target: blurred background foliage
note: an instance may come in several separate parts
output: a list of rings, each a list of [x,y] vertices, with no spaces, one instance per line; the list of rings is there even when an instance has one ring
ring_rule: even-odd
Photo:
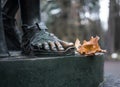
[[[89,36],[94,36],[98,35],[98,36],[102,37],[102,31],[99,16],[99,0],[41,0],[41,8],[42,16],[41,14],[42,21],[44,21],[47,25],[49,27],[49,31],[55,34],[60,38],[63,40],[69,41],[73,41],[73,42],[77,39],[75,38],[79,38],[81,41],[85,39],[89,39],[91,37]]]

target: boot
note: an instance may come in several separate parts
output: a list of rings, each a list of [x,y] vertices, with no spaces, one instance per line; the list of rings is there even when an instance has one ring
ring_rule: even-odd
[[[31,26],[24,25],[22,26],[24,33],[23,37],[22,38],[22,53],[26,55],[39,56],[57,56],[70,55],[74,54],[74,48],[73,43],[69,43],[61,40],[54,35],[54,34],[47,32],[47,27],[43,24],[45,23],[39,22],[41,23],[37,23]]]
[[[23,32],[22,43],[22,49],[24,54],[27,55],[34,55],[47,56],[64,55],[70,55],[74,53],[74,50],[73,43],[68,43],[63,41],[59,39],[53,34],[52,34],[47,31],[47,27],[41,22],[40,15],[40,1],[38,0],[20,0],[21,13],[22,23],[23,27],[22,25]]]

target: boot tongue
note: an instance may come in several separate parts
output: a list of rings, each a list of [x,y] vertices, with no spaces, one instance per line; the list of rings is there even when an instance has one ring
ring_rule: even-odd
[[[35,34],[40,33],[45,33],[47,30],[48,29],[43,22],[39,22],[41,23],[36,23],[30,26],[26,24],[23,24],[22,28],[23,32],[23,37],[28,38],[32,38]]]
[[[23,27],[23,32],[26,32],[30,30],[32,31],[36,30],[34,31],[38,30],[36,31],[41,30],[46,31],[48,29],[43,22],[39,22],[41,23],[36,23],[32,25],[23,24],[22,29]]]
[[[42,22],[38,23],[36,23],[36,24],[40,30],[47,30],[48,29],[44,23]]]

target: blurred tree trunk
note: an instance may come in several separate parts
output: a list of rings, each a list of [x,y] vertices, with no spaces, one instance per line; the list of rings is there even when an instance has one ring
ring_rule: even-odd
[[[82,35],[80,30],[79,28],[80,24],[79,11],[79,6],[80,2],[76,2],[78,0],[58,0],[57,1],[59,4],[62,10],[60,17],[56,19],[53,25],[55,26],[51,27],[53,33],[54,33],[59,37],[64,40],[71,41],[73,41],[73,43],[78,36],[82,38],[83,37],[79,35]],[[74,3],[72,2],[73,1],[74,1]]]
[[[80,22],[79,12],[80,6],[80,1],[76,0],[58,0],[62,9],[62,15],[60,19],[62,23],[62,27],[61,25],[62,31],[65,31],[61,33],[64,34],[63,37],[64,35],[63,39],[66,40],[73,41],[74,42],[76,38],[77,38],[81,37],[82,39],[82,37],[81,34],[82,36],[80,29],[79,30]]]
[[[120,31],[120,0],[116,0],[115,11],[116,11],[115,22],[115,51],[120,51],[120,37],[119,39]]]
[[[120,50],[120,42],[119,37],[120,31],[119,27],[120,29],[120,23],[119,25],[120,21],[120,15],[119,14],[120,10],[120,6],[119,5],[120,1],[118,0],[110,0],[110,7],[109,16],[109,20],[108,24],[109,24],[108,28],[109,28],[108,32],[107,41],[107,47],[110,53]]]
[[[67,35],[68,37],[67,33],[68,29],[68,22],[67,22],[70,11],[70,4],[71,0],[57,0],[57,1],[59,4],[62,10],[60,17],[55,20],[54,25],[54,30],[52,32],[57,34],[57,36],[64,40],[68,40]]]
[[[82,37],[82,32],[81,31],[83,30],[80,30],[80,18],[79,14],[80,6],[80,1],[76,0],[71,0],[70,10],[68,22],[69,25],[68,32],[69,39],[72,41],[75,41],[76,38],[79,38],[81,41]]]

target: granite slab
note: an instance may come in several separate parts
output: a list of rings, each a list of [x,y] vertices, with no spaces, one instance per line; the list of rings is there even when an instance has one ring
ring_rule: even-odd
[[[3,58],[0,59],[0,87],[98,87],[99,85],[103,80],[103,72],[104,60],[104,56],[96,56],[90,57],[82,56],[78,56],[72,55],[74,56],[70,56],[44,57],[33,57],[19,56]]]

